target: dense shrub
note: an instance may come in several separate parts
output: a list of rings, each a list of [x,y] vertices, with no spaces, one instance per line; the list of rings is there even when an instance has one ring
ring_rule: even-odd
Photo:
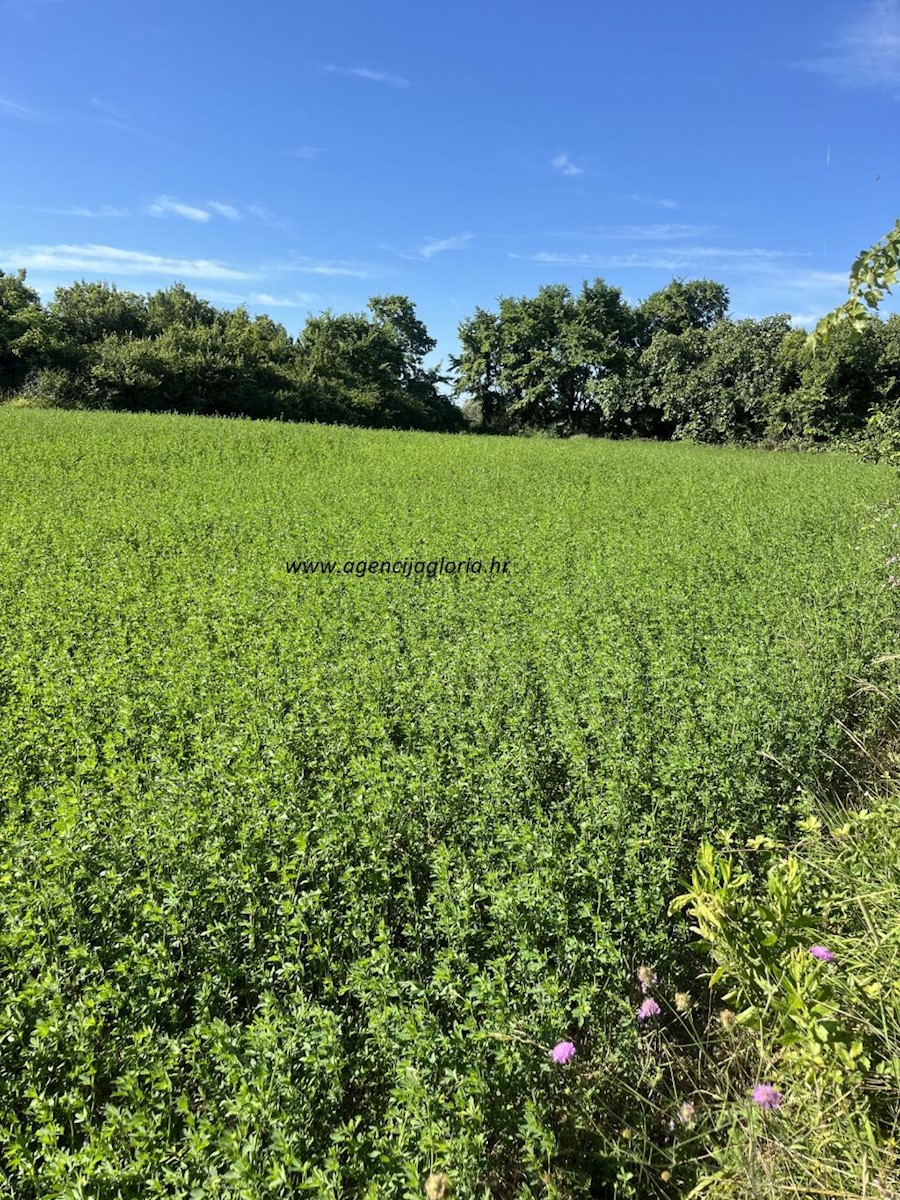
[[[19,403],[47,406],[163,411],[333,422],[431,430],[459,430],[465,425],[458,408],[440,392],[440,372],[426,367],[423,359],[435,346],[406,298],[394,296],[372,298],[369,314],[312,317],[296,342],[267,315],[251,319],[245,308],[221,312],[179,284],[146,297],[118,290],[114,285],[81,282],[58,290],[45,312],[21,271],[17,277],[0,275],[0,393],[19,393]]]

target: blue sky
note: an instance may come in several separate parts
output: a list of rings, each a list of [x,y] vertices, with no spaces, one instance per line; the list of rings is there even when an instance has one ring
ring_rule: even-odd
[[[900,0],[769,0],[727,5],[718,0],[649,0],[644,4],[483,2],[366,4],[215,0],[0,0],[0,269],[23,267],[44,296],[77,278],[106,279],[140,292],[181,281],[215,302],[269,312],[295,334],[309,311],[362,309],[369,295],[400,292],[412,297],[446,359],[460,318],[504,295],[533,294],[540,285],[602,276],[636,302],[675,276],[717,278],[729,287],[735,317],[787,312],[807,324],[843,298],[850,261],[900,216]]]

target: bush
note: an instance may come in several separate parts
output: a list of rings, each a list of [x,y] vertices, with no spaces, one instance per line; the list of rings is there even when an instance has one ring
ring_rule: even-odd
[[[58,368],[43,368],[31,373],[17,397],[22,407],[38,408],[85,409],[99,407],[97,389],[93,384],[72,375],[69,371]]]

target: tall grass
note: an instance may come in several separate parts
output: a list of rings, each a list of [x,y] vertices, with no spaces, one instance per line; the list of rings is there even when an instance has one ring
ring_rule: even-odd
[[[900,974],[900,755],[896,750],[900,728],[893,724],[874,742],[861,731],[852,733],[844,762],[852,768],[840,789],[818,798],[797,839],[777,845],[770,839],[702,846],[689,891],[672,905],[690,915],[712,986],[700,1011],[675,1017],[659,1058],[667,1063],[665,1094],[670,1111],[683,1095],[690,1121],[678,1121],[671,1147],[649,1137],[641,1146],[644,1163],[653,1163],[657,1174],[682,1180],[689,1195],[729,1200],[750,1196],[765,1200],[800,1196],[876,1200],[900,1195]]]

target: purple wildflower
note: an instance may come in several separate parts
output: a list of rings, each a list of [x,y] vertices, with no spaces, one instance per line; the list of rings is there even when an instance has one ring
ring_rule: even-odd
[[[552,1059],[555,1063],[564,1064],[569,1062],[575,1056],[575,1048],[572,1042],[566,1041],[562,1041],[553,1048],[551,1055]]]
[[[826,962],[831,962],[835,960],[835,955],[825,947],[820,945],[815,945],[810,948],[811,955],[817,959]]]
[[[661,1010],[657,1002],[653,999],[649,997],[644,1000],[639,1009],[637,1015],[638,1019],[643,1021],[660,1014]]]
[[[758,1084],[755,1088],[752,1095],[753,1102],[762,1108],[767,1111],[779,1109],[783,1095],[772,1086],[767,1084]]]

